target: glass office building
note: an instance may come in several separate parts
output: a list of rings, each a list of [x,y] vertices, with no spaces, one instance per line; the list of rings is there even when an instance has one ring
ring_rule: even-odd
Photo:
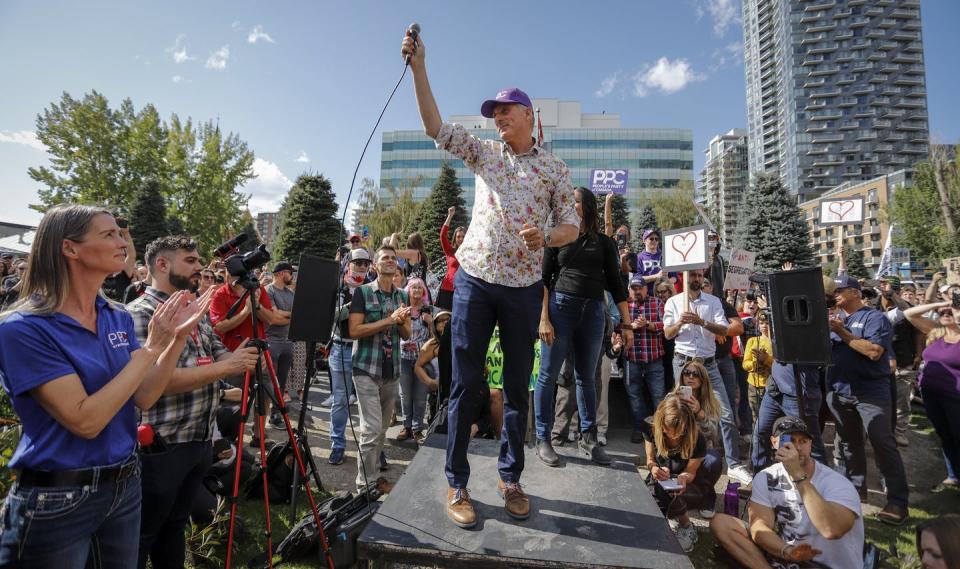
[[[693,185],[693,130],[674,128],[622,128],[618,114],[584,114],[580,112],[580,103],[550,99],[534,99],[534,107],[539,108],[544,134],[544,146],[564,161],[571,169],[573,185],[589,187],[591,168],[629,169],[627,199],[633,210],[644,192],[659,189],[671,189],[682,183]],[[411,189],[417,202],[425,199],[439,175],[441,163],[446,159],[456,171],[468,207],[472,206],[475,177],[460,160],[446,152],[438,150],[433,141],[420,130],[403,130],[382,133],[380,185],[382,197],[389,197],[385,188]],[[481,139],[499,139],[492,120],[478,115],[449,116],[449,121],[462,124]]]

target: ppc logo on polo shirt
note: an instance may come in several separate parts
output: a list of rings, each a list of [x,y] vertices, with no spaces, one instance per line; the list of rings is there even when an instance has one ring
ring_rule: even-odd
[[[128,332],[124,331],[117,331],[108,333],[108,339],[110,343],[112,348],[116,349],[120,348],[129,347]]]

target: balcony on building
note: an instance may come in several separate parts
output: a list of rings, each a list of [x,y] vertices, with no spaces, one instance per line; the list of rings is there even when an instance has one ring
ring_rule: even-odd
[[[890,38],[894,40],[911,41],[918,41],[922,38],[920,32],[899,30],[895,30],[890,37]]]
[[[886,31],[881,28],[871,28],[866,31],[865,35],[870,38],[884,38],[886,35]]]
[[[884,13],[884,9],[880,7],[876,6],[872,6],[867,8],[864,12],[866,16],[882,16]]]
[[[879,156],[869,154],[865,154],[857,161],[861,164],[870,164],[879,162]]]
[[[863,150],[863,146],[859,145],[854,145],[852,146],[845,146],[840,150],[841,154],[849,154],[858,153]]]
[[[890,97],[882,96],[877,96],[879,97],[874,97],[870,100],[869,105],[874,106],[886,106],[891,104],[891,101]]]
[[[808,72],[809,75],[814,76],[819,76],[830,75],[836,73],[840,71],[840,67],[836,65],[820,65],[813,68]]]
[[[918,10],[901,8],[897,8],[892,11],[888,16],[892,18],[899,19],[908,19],[919,18],[920,14]]]
[[[873,120],[873,129],[886,129],[891,128],[892,124],[891,120],[877,119]]]
[[[826,84],[826,79],[824,78],[812,79],[814,78],[807,78],[803,84],[803,88],[814,88],[822,86]]]
[[[827,42],[808,47],[808,54],[814,55],[818,54],[829,53],[836,51],[839,47],[838,42]]]
[[[800,23],[805,24],[816,22],[824,15],[819,12],[813,12],[811,13],[806,13],[800,18]],[[811,30],[807,30],[808,32]]]
[[[897,26],[898,23],[897,20],[890,18],[883,18],[878,22],[879,27],[884,28],[889,28]]]
[[[918,54],[902,52],[893,56],[892,61],[896,63],[919,64],[923,62],[922,54],[916,53]]]
[[[867,25],[870,21],[871,17],[860,16],[851,18],[847,23],[847,26],[851,28],[862,27]]]
[[[836,29],[837,25],[836,22],[822,22],[811,25],[808,25],[805,31],[808,33],[813,33],[830,31]]]
[[[901,122],[897,128],[901,130],[910,131],[926,131],[928,127],[927,123],[923,122]]]
[[[825,144],[829,143],[842,142],[844,138],[843,135],[837,134],[823,134],[819,135],[814,135],[811,141],[812,144]]]
[[[890,77],[888,74],[880,73],[871,76],[868,80],[869,83],[878,83],[882,84],[888,81]]]
[[[874,140],[878,138],[878,136],[876,132],[869,130],[858,131],[856,138],[859,142],[860,141]]]
[[[906,108],[920,108],[926,106],[926,102],[921,98],[916,98],[905,96],[906,97],[901,97],[896,100],[895,105],[899,107]]]
[[[809,55],[802,63],[803,66],[814,66],[819,64],[825,61],[825,57],[822,55]]]
[[[923,144],[915,144],[906,143],[897,146],[895,151],[899,153],[906,154],[928,154],[928,149],[927,145]]]
[[[836,154],[826,154],[814,158],[812,165],[815,167],[840,165],[845,161],[843,156]]]
[[[898,49],[899,43],[895,41],[882,41],[878,43],[877,49],[885,51],[889,50]]]
[[[808,94],[809,98],[832,97],[838,96],[841,94],[841,90],[835,87],[831,87],[831,88],[811,90]]]
[[[902,50],[909,52],[923,52],[923,46],[922,42],[916,41],[912,41],[902,46]]]
[[[874,152],[879,153],[888,153],[893,152],[893,148],[894,148],[892,144],[876,144],[873,148]]]
[[[839,130],[857,130],[860,126],[860,121],[856,120],[844,120],[839,123]]]
[[[839,19],[843,19],[852,16],[854,10],[850,9],[844,10],[839,10],[834,13],[832,17],[836,20]]]

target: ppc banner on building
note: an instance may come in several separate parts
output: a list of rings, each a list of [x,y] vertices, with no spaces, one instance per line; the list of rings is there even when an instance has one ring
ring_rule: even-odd
[[[590,188],[593,193],[600,195],[612,193],[622,195],[626,193],[628,181],[628,169],[592,169],[590,177],[591,181]]]

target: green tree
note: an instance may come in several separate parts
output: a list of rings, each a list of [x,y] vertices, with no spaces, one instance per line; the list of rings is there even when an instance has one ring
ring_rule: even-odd
[[[372,249],[376,249],[385,238],[396,232],[400,232],[405,236],[415,230],[415,223],[420,205],[414,200],[412,186],[417,184],[419,180],[414,180],[407,185],[400,189],[390,186],[386,188],[386,196],[381,196],[381,191],[373,180],[365,179],[363,183],[360,202],[359,225],[369,227],[369,243]]]
[[[48,147],[50,165],[28,169],[28,174],[43,186],[38,191],[39,203],[30,206],[42,212],[59,203],[85,203],[103,205],[128,216],[142,184],[152,180],[158,184],[169,216],[180,218],[185,232],[196,238],[204,254],[221,242],[239,225],[248,197],[236,190],[253,176],[253,154],[236,134],[224,134],[210,120],[195,128],[190,118],[183,122],[174,114],[167,124],[152,104],[137,110],[130,99],[123,100],[118,109],[112,109],[106,98],[95,90],[77,99],[66,93],[37,116],[37,137]]]
[[[643,251],[644,245],[642,238],[643,232],[648,229],[655,229],[659,227],[656,215],[652,206],[648,203],[638,212],[633,221],[633,226],[637,230],[633,232],[634,244],[634,251]]]
[[[155,239],[172,233],[167,224],[167,215],[165,201],[160,189],[160,184],[155,180],[149,180],[144,183],[136,195],[130,209],[129,228],[139,258],[143,259],[146,249],[146,245]]]
[[[456,207],[457,211],[452,222],[451,231],[460,225],[466,225],[467,219],[465,212],[465,205],[462,195],[462,189],[457,180],[455,170],[445,161],[441,166],[440,174],[429,195],[420,205],[414,225],[423,238],[429,259],[433,262],[444,257],[439,236],[440,230],[447,216],[449,207]]]
[[[247,239],[237,248],[242,254],[253,250],[260,245],[262,238],[257,229],[255,220],[249,210],[245,210],[241,216],[241,225],[239,233],[247,234]]]
[[[862,250],[850,247],[848,244],[843,247],[843,255],[847,273],[849,275],[858,278],[870,278],[870,272],[864,264],[864,256]]]
[[[757,253],[755,269],[758,273],[779,270],[784,262],[791,261],[799,267],[811,266],[815,264],[813,253],[809,239],[808,228],[794,199],[776,176],[770,175],[759,175],[746,191],[745,202],[754,205],[742,211],[734,241],[736,247]]]
[[[889,210],[890,218],[896,225],[898,229],[894,236],[895,245],[910,248],[912,258],[926,260],[937,267],[943,258],[960,255],[960,236],[950,231],[944,215],[952,215],[954,227],[960,226],[960,215],[955,204],[960,203],[960,171],[955,160],[939,162],[939,188],[937,168],[933,162],[916,163],[912,186],[899,186],[895,188]],[[948,206],[944,207],[940,200],[941,190],[948,198]]]
[[[698,215],[693,202],[694,196],[694,189],[693,184],[687,181],[682,181],[677,187],[670,189],[656,190],[650,194],[648,202],[655,215],[655,219],[659,221],[660,228],[666,230],[697,225]]]
[[[329,180],[320,174],[302,174],[296,180],[282,204],[279,213],[279,228],[273,247],[273,257],[277,260],[295,261],[304,253],[331,259],[335,257],[338,246],[345,240],[344,231],[337,214],[339,208]]]

